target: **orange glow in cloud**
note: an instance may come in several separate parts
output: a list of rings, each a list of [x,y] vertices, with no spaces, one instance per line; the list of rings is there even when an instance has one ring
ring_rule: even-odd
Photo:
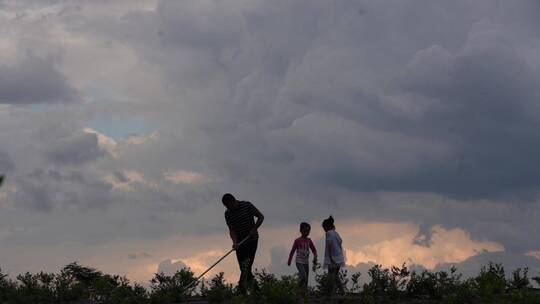
[[[525,254],[528,256],[530,256],[536,258],[540,260],[540,251],[530,251]]]
[[[193,257],[185,259],[179,259],[184,263],[190,267],[196,274],[204,272],[209,267],[216,261],[225,254],[225,252],[216,250],[209,250],[211,251],[203,252],[199,253]]]
[[[347,264],[354,266],[360,263],[374,262],[385,266],[398,265],[404,263],[421,265],[429,269],[435,268],[439,263],[458,263],[483,252],[493,252],[504,251],[504,247],[497,243],[485,240],[473,240],[465,230],[457,228],[448,230],[440,226],[433,226],[431,239],[428,245],[421,245],[414,242],[418,235],[419,227],[409,223],[369,223],[365,225],[361,224],[357,227],[346,225],[347,229],[342,234],[347,257]],[[385,235],[392,237],[366,244],[358,245],[365,242],[357,238],[362,235],[362,228],[375,234],[370,236],[371,240],[378,238],[372,228],[381,228],[379,237]]]

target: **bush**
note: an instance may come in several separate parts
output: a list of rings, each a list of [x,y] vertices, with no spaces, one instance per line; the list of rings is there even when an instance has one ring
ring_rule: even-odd
[[[226,301],[230,301],[233,296],[233,288],[232,284],[226,283],[223,272],[221,272],[214,276],[208,283],[208,287],[203,283],[201,290],[201,295],[207,299],[209,303],[222,303]]]
[[[489,262],[487,267],[482,267],[480,273],[474,280],[474,288],[478,295],[483,301],[492,302],[503,294],[505,293],[507,284],[505,276],[505,272],[502,265]]]
[[[351,292],[355,293],[360,292],[361,289],[360,282],[361,273],[360,272],[356,272],[351,275],[351,279],[352,285],[350,291]]]
[[[454,267],[448,272],[443,271],[435,272],[428,271],[410,272],[406,266],[387,268],[377,265],[367,271],[372,280],[363,286],[361,291],[359,284],[360,272],[351,276],[352,286],[349,291],[360,293],[349,293],[349,298],[340,301],[344,303],[355,303],[359,300],[363,303],[475,303],[540,304],[540,296],[531,287],[527,268],[519,268],[512,272],[512,276],[507,279],[503,267],[499,264],[489,263],[476,277],[464,280]],[[152,279],[149,293],[142,286],[130,283],[126,277],[106,274],[91,268],[72,263],[63,268],[58,274],[40,272],[35,274],[29,272],[17,276],[17,280],[12,280],[0,270],[0,303],[5,304],[50,303],[71,304],[76,303],[121,304],[179,303],[197,295],[190,286],[195,287],[195,279],[190,269],[183,269],[170,276],[158,274]],[[317,287],[306,294],[298,285],[296,276],[284,276],[278,277],[265,271],[255,271],[255,283],[249,289],[248,295],[234,295],[233,285],[226,282],[223,272],[204,282],[199,294],[211,303],[251,304],[256,303],[296,303],[303,298],[307,301],[309,294],[318,297],[329,296],[331,291],[330,279],[326,272],[320,272],[319,264],[315,272]],[[343,271],[339,274],[343,282],[347,283],[347,272]],[[531,279],[538,282],[539,276]]]
[[[150,280],[151,284],[150,302],[153,303],[160,304],[180,302],[193,295],[193,291],[196,286],[194,274],[189,268],[183,268],[170,277],[162,273],[156,273],[154,277]]]
[[[41,272],[37,274],[32,274],[28,272],[24,274],[17,276],[17,280],[21,283],[18,287],[16,301],[22,303],[46,303],[54,301],[54,293],[51,287],[52,283],[54,279],[54,275]]]
[[[462,284],[461,279],[461,275],[457,273],[457,268],[452,267],[449,274],[447,271],[432,272],[425,270],[419,274],[413,271],[407,284],[406,285],[406,290],[409,297],[416,298],[427,298],[440,300],[444,298],[448,299],[451,298],[455,298],[458,293],[461,293],[462,289],[468,286]]]
[[[78,265],[77,263],[72,263],[63,268],[59,274],[46,273],[42,272],[34,274],[28,272],[17,276],[17,282],[9,280],[6,275],[0,272],[0,303],[6,304],[47,303],[71,303],[83,301],[92,301],[92,303],[109,304],[139,304],[148,303],[146,290],[140,286],[136,284],[132,286],[127,278],[118,276],[103,275],[102,273],[94,269]]]
[[[282,276],[278,279],[275,275],[267,273],[264,269],[261,271],[255,271],[256,284],[253,294],[256,298],[254,303],[283,304],[292,303],[297,302],[301,294],[298,283],[298,280],[293,276]]]
[[[14,295],[15,297],[15,292],[17,287],[16,283],[9,279],[7,275],[3,273],[1,269],[0,270],[0,303],[13,303]]]
[[[377,301],[381,299],[395,299],[403,295],[410,273],[405,264],[403,264],[401,268],[399,267],[392,266],[391,269],[383,268],[382,265],[376,265],[369,269],[368,273],[371,278],[371,282],[367,284],[364,284],[362,295],[365,301]]]
[[[322,268],[321,264],[317,264],[314,266],[315,274],[315,280],[316,284],[315,291],[318,296],[323,296],[325,297],[332,296],[332,291],[336,292],[334,285],[335,284],[334,279],[327,271],[320,273],[319,272]],[[348,277],[347,270],[341,269],[339,274],[339,278],[343,285],[347,292]],[[360,289],[358,285],[358,280],[360,275],[358,274],[356,278],[356,284],[355,288]]]
[[[512,272],[512,279],[510,279],[507,283],[509,289],[512,290],[523,290],[527,289],[531,287],[529,278],[528,277],[528,268],[519,268]]]

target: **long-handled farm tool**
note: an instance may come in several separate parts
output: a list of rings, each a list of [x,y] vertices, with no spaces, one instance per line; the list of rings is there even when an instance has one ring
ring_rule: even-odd
[[[205,271],[201,274],[191,283],[187,286],[185,288],[185,292],[189,291],[190,290],[195,287],[201,278],[218,264],[230,254],[234,251],[236,250],[234,248],[230,250],[218,260],[213,264]],[[249,239],[249,236],[240,241],[237,245],[237,247],[241,246],[244,243]]]

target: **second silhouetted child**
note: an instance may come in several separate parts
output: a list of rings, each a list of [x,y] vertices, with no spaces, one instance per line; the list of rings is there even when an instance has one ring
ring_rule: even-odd
[[[325,268],[328,268],[328,274],[332,280],[332,294],[336,293],[335,292],[335,288],[337,287],[340,294],[344,295],[345,293],[343,285],[340,279],[340,269],[345,265],[345,261],[342,244],[342,240],[340,236],[335,229],[334,220],[332,216],[331,216],[322,222],[322,226],[325,232],[326,237],[326,241],[324,265]]]
[[[299,283],[302,288],[307,289],[308,284],[309,270],[309,250],[311,249],[314,255],[313,263],[316,264],[317,260],[317,252],[312,240],[308,237],[312,226],[305,222],[300,223],[300,230],[301,236],[295,240],[288,259],[288,265],[291,265],[292,258],[296,250],[296,265],[298,270],[299,278]]]

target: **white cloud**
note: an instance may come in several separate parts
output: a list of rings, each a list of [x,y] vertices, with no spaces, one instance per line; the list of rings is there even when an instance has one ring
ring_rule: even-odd
[[[168,171],[164,173],[165,180],[178,184],[200,184],[208,181],[210,179],[201,173],[192,171],[180,170],[175,171]]]
[[[540,260],[540,251],[530,251],[525,254],[528,256],[530,256],[536,258]]]
[[[145,179],[143,173],[135,170],[124,170],[122,171],[114,172],[113,174],[109,174],[104,177],[105,181],[112,185],[112,190],[123,191],[134,191],[134,185],[139,184],[146,185],[152,187],[158,187],[157,183]]]
[[[139,135],[129,136],[128,138],[125,142],[129,145],[140,145],[145,143],[151,140],[155,140],[158,139],[159,135],[159,133],[157,132],[152,132],[152,133],[145,135]]]
[[[115,140],[109,137],[104,134],[97,131],[91,128],[84,128],[83,131],[90,134],[95,134],[97,137],[99,146],[103,149],[109,152],[112,156],[117,157],[117,144]]]
[[[495,242],[484,240],[472,240],[469,234],[462,229],[457,228],[448,230],[438,226],[432,227],[432,233],[430,241],[427,246],[420,245],[415,243],[415,239],[418,234],[418,228],[408,231],[404,229],[400,230],[403,233],[399,237],[347,250],[348,264],[354,266],[360,263],[367,263],[371,262],[384,265],[385,266],[400,265],[405,262],[410,265],[414,264],[423,266],[429,269],[434,269],[438,264],[447,263],[457,263],[462,262],[471,257],[484,252],[496,252],[505,251],[502,245]]]
[[[178,271],[184,268],[187,268],[187,265],[181,261],[174,261],[170,259],[167,259],[159,263],[155,272],[158,273],[162,273],[169,276],[173,275]]]

